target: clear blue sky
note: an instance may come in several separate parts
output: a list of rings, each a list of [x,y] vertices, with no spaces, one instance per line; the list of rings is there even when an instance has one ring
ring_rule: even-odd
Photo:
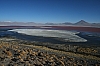
[[[77,22],[81,20],[84,20],[88,22],[95,22],[93,23],[97,22],[100,23],[100,0],[0,0],[0,21],[11,21],[26,22],[35,22],[40,23],[53,22],[58,23],[62,22],[60,23],[65,22]]]

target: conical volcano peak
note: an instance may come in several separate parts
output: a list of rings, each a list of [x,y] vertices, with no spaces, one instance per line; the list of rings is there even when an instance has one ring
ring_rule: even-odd
[[[89,23],[83,20],[81,20],[75,24],[82,25],[88,25]]]

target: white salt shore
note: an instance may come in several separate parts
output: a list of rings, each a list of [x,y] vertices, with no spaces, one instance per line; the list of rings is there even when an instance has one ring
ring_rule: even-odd
[[[14,30],[10,30],[8,31],[12,31],[20,33],[34,36],[38,36],[49,37],[55,37],[62,38],[66,41],[75,42],[86,42],[87,40],[76,35],[76,34],[80,32],[67,31],[65,30],[55,30],[41,29],[12,29]]]

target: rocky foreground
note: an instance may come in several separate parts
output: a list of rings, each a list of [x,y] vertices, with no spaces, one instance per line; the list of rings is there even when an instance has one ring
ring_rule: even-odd
[[[49,48],[44,46],[36,46],[34,43],[33,45],[28,43],[29,44],[25,44],[25,42],[23,42],[23,43],[17,40],[18,41],[8,40],[0,40],[0,66],[100,66],[100,58],[96,56],[90,55],[86,55],[74,53],[70,52],[62,51],[54,49]],[[79,51],[82,51],[82,49],[79,49]],[[98,51],[93,51],[96,52]],[[87,48],[86,50],[88,50]],[[83,52],[85,52],[84,50]]]

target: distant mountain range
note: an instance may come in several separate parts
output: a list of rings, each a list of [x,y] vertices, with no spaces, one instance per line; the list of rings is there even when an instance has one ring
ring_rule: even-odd
[[[77,26],[82,26],[95,27],[100,27],[100,23],[93,23],[87,22],[83,20],[78,21],[80,22],[73,23],[69,22],[61,23],[55,23],[57,24],[53,23],[46,23],[46,25],[64,25]]]
[[[43,25],[41,23],[29,22],[0,22],[0,26],[31,26],[40,25],[38,24]]]
[[[100,23],[90,23],[83,20],[78,21],[80,22],[73,23],[69,22],[61,23],[44,23],[46,24],[32,22],[0,22],[0,26],[37,26],[50,25],[60,25],[58,26],[63,25],[61,26],[66,25],[70,26],[68,25],[73,26],[83,26],[96,27],[100,27]]]

